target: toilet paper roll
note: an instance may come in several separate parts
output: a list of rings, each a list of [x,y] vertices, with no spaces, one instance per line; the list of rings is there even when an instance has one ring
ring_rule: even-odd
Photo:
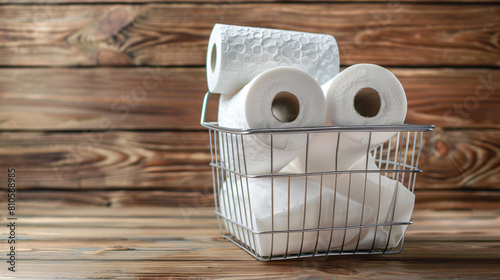
[[[329,120],[336,125],[393,125],[402,124],[406,116],[407,104],[405,93],[403,88],[396,76],[386,69],[380,66],[371,64],[357,64],[347,68],[327,83],[322,86],[326,96]]]
[[[291,66],[303,70],[312,76],[321,85],[335,76],[339,71],[339,52],[335,38],[330,35],[271,29],[230,25],[216,24],[213,29],[208,43],[206,67],[208,88],[210,92],[231,95],[239,91],[246,84],[259,74],[269,69],[280,66]]]
[[[279,67],[266,71],[256,77],[240,91],[233,96],[222,95],[219,102],[219,125],[223,127],[245,129],[268,128],[283,128],[317,126],[322,125],[326,116],[326,109],[323,94],[319,85],[311,76],[300,70],[290,67]],[[238,172],[250,174],[268,174],[272,172],[276,173],[300,153],[305,147],[307,139],[307,134],[258,134],[238,135],[221,132],[219,142],[222,162],[227,167]],[[271,167],[271,157],[273,163]]]
[[[403,123],[406,115],[407,103],[403,87],[396,77],[385,68],[371,64],[357,64],[346,69],[321,87],[326,97],[328,119],[325,125],[330,126],[335,125],[339,126],[352,125],[399,125]],[[363,132],[350,131],[339,133],[335,132],[321,133],[310,143],[308,153],[308,171],[314,172],[339,171],[351,169],[352,164],[365,157],[367,152],[376,148],[395,136],[398,132],[384,131]],[[296,168],[304,172],[306,164],[306,153],[304,152],[293,162]]]
[[[339,126],[350,125],[402,125],[405,119],[407,110],[407,102],[405,93],[403,87],[395,75],[388,70],[380,66],[372,64],[357,64],[347,68],[328,82],[322,86],[326,98],[329,121],[333,124]],[[360,143],[367,144],[370,140],[370,150],[385,142],[394,136],[396,132],[372,132],[371,134],[366,132],[352,132],[348,134],[351,139]]]
[[[219,194],[219,206],[220,212],[235,224],[225,220],[224,224],[229,233],[253,250],[261,257],[268,257],[272,252],[273,256],[286,254],[290,255],[302,253],[309,254],[316,252],[324,253],[328,251],[339,250],[343,247],[351,246],[365,236],[360,236],[358,231],[345,232],[345,226],[356,226],[360,224],[359,218],[361,211],[365,212],[365,224],[372,215],[373,209],[367,206],[363,208],[360,202],[353,199],[348,200],[347,196],[330,188],[322,187],[317,181],[301,177],[278,177],[274,178],[252,178],[233,181],[229,179],[223,185]],[[320,228],[324,229],[331,228],[332,224],[337,230],[301,231]],[[271,231],[281,231],[272,235]]]

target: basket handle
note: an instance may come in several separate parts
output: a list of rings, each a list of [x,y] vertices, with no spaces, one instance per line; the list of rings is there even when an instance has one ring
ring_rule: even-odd
[[[206,112],[208,105],[208,101],[211,94],[210,91],[207,91],[204,97],[201,113],[200,124],[203,125],[206,123],[205,116],[206,118]]]

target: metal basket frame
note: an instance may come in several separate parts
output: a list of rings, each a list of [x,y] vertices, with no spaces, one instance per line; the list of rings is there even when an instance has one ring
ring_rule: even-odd
[[[209,129],[212,175],[214,192],[215,210],[222,236],[230,241],[260,261],[276,260],[327,255],[362,254],[390,254],[402,252],[404,240],[404,233],[397,247],[375,250],[375,239],[370,250],[358,250],[359,240],[354,250],[344,250],[344,242],[339,250],[330,251],[330,246],[326,252],[317,252],[319,232],[330,231],[332,236],[334,232],[344,232],[344,241],[346,231],[367,228],[390,227],[389,236],[394,226],[406,226],[412,224],[411,220],[406,223],[379,223],[371,224],[362,224],[354,226],[334,227],[332,221],[332,227],[308,229],[304,228],[305,218],[305,205],[303,229],[293,229],[281,230],[274,230],[274,216],[272,216],[272,230],[262,231],[255,228],[252,223],[245,225],[221,211],[218,198],[221,193],[221,185],[224,180],[231,182],[238,180],[242,183],[250,178],[267,178],[271,180],[271,196],[274,192],[273,183],[276,178],[288,178],[288,191],[290,191],[290,178],[299,177],[307,178],[311,176],[320,176],[321,180],[326,176],[336,176],[342,174],[349,174],[349,188],[351,188],[350,182],[352,174],[363,174],[374,173],[387,175],[392,174],[393,179],[400,182],[413,193],[417,174],[423,171],[417,168],[422,146],[423,132],[432,131],[433,125],[386,125],[368,126],[364,125],[348,126],[328,126],[285,128],[259,129],[237,129],[218,126],[218,122],[207,122],[205,118],[209,99],[212,94],[207,92],[204,98],[200,121],[201,125]],[[379,169],[375,170],[337,170],[339,144],[334,148],[337,152],[335,158],[335,169],[323,172],[308,172],[307,168],[308,152],[311,134],[328,133],[338,133],[339,138],[342,133],[359,132],[369,133],[366,155],[366,160],[370,156],[374,157]],[[271,167],[268,174],[247,174],[244,144],[245,136],[263,134],[270,135],[271,148],[275,135],[290,134],[306,134],[306,166],[304,172],[288,174],[278,174],[278,170],[273,170],[273,147],[270,153]],[[229,232],[240,232],[250,240],[253,236],[254,246],[256,236],[271,235],[271,253],[267,256],[261,256],[256,249]],[[239,157],[239,149],[243,150],[242,166],[229,165],[221,160],[229,144],[231,140],[233,157],[235,148]],[[374,132],[393,132],[397,133],[395,137],[384,144],[370,151],[370,141]],[[273,242],[276,234],[287,234],[286,254],[273,255]],[[302,233],[302,242],[299,253],[288,254],[288,239],[291,233]],[[308,232],[317,232],[316,243],[313,252],[302,252],[302,247],[304,243],[304,234]],[[250,197],[248,192],[248,206],[238,200],[241,217],[242,204],[246,212],[246,205],[250,208],[250,220],[252,220]],[[320,220],[321,218],[321,189],[320,191]],[[290,208],[287,215],[290,222]],[[237,206],[233,197],[233,206]],[[271,197],[271,205],[275,201]],[[290,195],[287,202],[290,203]],[[224,139],[225,143],[220,140]]]

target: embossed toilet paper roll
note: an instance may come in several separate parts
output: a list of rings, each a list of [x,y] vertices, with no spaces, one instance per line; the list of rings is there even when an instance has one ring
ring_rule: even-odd
[[[347,215],[348,204],[352,216],[360,213],[363,208],[360,203],[352,199],[348,203],[346,195],[339,193],[335,194],[334,190],[321,186],[317,181],[300,177],[277,177],[272,180],[268,178],[255,178],[243,179],[239,185],[230,180],[224,183],[219,194],[219,205],[221,213],[228,218],[244,227],[225,221],[225,227],[231,234],[255,251],[259,255],[265,257],[271,255],[291,255],[301,253],[324,252],[329,249],[340,249],[342,245],[352,244],[358,240],[358,232],[344,235],[344,231],[336,230],[333,235],[331,230],[298,232],[295,230],[325,228],[331,228],[333,222],[335,227],[342,227],[359,225],[359,220],[354,220]],[[251,228],[256,232],[281,231],[272,237],[270,233],[253,233],[243,227]],[[364,206],[366,219],[372,215],[374,209]],[[288,230],[292,231],[287,235]]]
[[[233,97],[222,95],[219,102],[219,113],[218,118],[220,126],[231,128],[245,129],[268,128],[284,128],[314,126],[322,125],[326,116],[326,110],[324,96],[318,83],[307,73],[292,67],[279,67],[262,72]],[[221,145],[221,161],[229,168],[246,174],[271,174],[271,150],[273,163],[272,170],[275,174],[293,159],[304,149],[307,137],[305,134],[274,134],[271,141],[271,134],[232,135],[221,132],[219,141]]]
[[[302,70],[311,75],[321,85],[335,76],[339,71],[339,52],[335,38],[331,35],[282,30],[229,25],[216,24],[213,29],[208,43],[206,69],[209,92],[232,95],[240,90],[257,75],[269,69],[280,66],[291,66]]]
[[[343,126],[346,125],[402,125],[405,119],[407,110],[407,102],[405,93],[403,87],[395,75],[388,70],[380,66],[372,64],[357,64],[347,68],[340,73],[328,82],[322,86],[326,100],[329,120],[335,125]],[[372,149],[387,141],[395,135],[395,132],[372,132],[370,142],[370,147]],[[356,141],[367,145],[371,134],[364,132],[350,132],[347,135]]]

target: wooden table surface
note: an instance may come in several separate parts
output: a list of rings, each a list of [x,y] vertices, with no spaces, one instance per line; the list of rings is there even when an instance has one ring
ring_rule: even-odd
[[[17,264],[15,273],[5,273],[4,268],[0,275],[15,276],[19,279],[62,279],[75,278],[98,279],[157,279],[164,278],[187,279],[222,278],[247,279],[292,279],[296,278],[319,279],[338,279],[362,277],[381,279],[397,279],[403,276],[416,279],[429,278],[500,279],[500,210],[429,210],[417,208],[413,215],[414,224],[407,231],[404,249],[400,254],[386,255],[333,256],[297,259],[282,261],[260,262],[221,237],[216,218],[212,207],[124,207],[68,206],[52,203],[31,202],[19,205]],[[7,246],[0,246],[0,254],[5,255]]]

